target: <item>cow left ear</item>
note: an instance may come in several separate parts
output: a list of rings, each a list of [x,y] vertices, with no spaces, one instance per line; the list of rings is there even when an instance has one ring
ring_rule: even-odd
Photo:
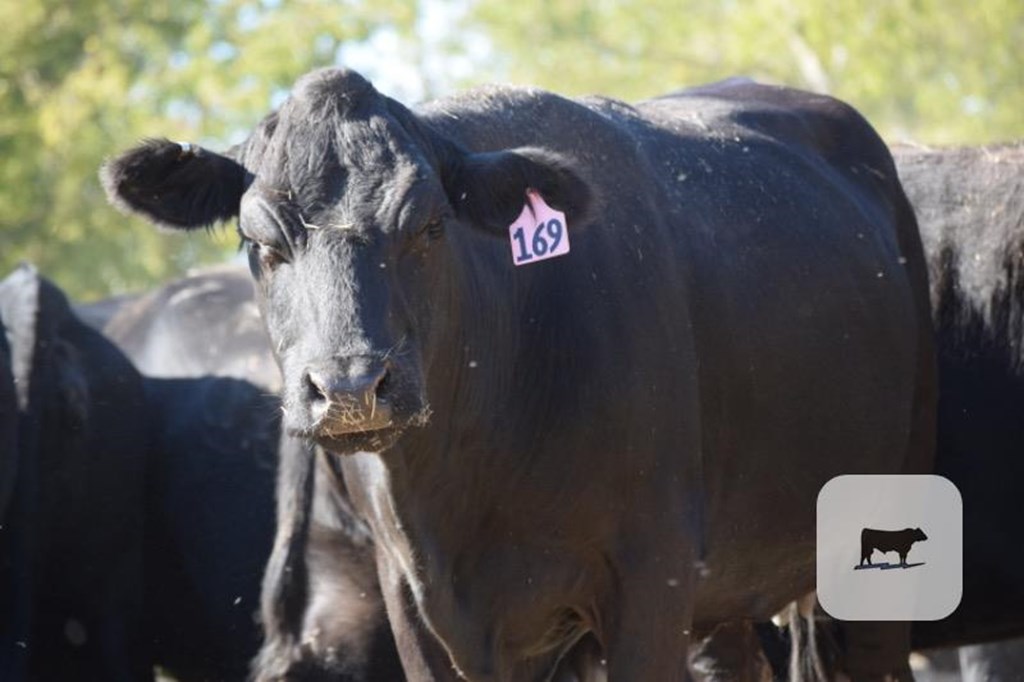
[[[577,163],[564,155],[542,148],[524,147],[505,151],[465,154],[447,168],[443,180],[449,201],[459,218],[493,235],[507,235],[509,227],[522,211],[525,204],[527,188],[536,190],[550,206],[565,213],[568,227],[575,230],[589,222],[594,211],[594,192]]]
[[[9,275],[0,282],[0,329],[5,329],[11,353],[11,368],[15,383],[18,405],[20,410],[28,410],[34,357],[38,344],[40,331],[38,325],[40,302],[40,278],[35,268],[27,263],[22,263]]]
[[[230,158],[187,143],[178,143],[163,139],[149,140],[105,163],[100,169],[100,178],[110,202],[122,211],[139,214],[158,225],[179,229],[191,229],[209,226],[237,215],[247,176],[245,168]]]

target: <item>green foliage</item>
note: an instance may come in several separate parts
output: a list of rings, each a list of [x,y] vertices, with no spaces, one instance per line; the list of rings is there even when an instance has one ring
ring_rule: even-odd
[[[602,93],[630,100],[737,74],[829,92],[855,104],[889,138],[935,143],[979,143],[1024,137],[1024,82],[1020,46],[1024,44],[1024,5],[1018,0],[722,0],[319,0],[0,0],[0,155],[0,276],[21,259],[29,259],[80,299],[149,286],[198,263],[225,258],[236,246],[230,230],[188,237],[159,234],[138,220],[121,216],[107,206],[95,172],[105,156],[154,134],[222,147],[233,142],[271,108],[300,73],[337,60],[340,47],[363,43],[371,54],[367,75],[385,81],[399,72],[430,95],[478,81],[509,81],[537,85],[567,94]]]
[[[600,93],[633,99],[737,75],[826,92],[851,102],[890,139],[911,139],[932,144],[983,143],[1024,137],[1024,71],[1020,46],[1024,44],[1024,4],[1017,0],[729,0],[718,2],[694,0],[478,0],[469,23],[491,36],[504,59],[498,66],[506,78],[571,94]]]
[[[154,134],[185,140],[210,141],[219,146],[267,112],[275,94],[288,87],[298,75],[316,66],[332,63],[342,42],[362,39],[377,25],[409,26],[415,17],[408,4],[399,0],[307,0],[300,2],[225,0],[36,0],[30,3],[0,0],[0,20],[6,38],[0,43],[0,215],[0,273],[6,273],[20,260],[30,260],[80,300],[148,286],[201,262],[222,259],[237,247],[231,231],[218,231],[216,237],[165,235],[108,208],[96,174],[103,157]]]

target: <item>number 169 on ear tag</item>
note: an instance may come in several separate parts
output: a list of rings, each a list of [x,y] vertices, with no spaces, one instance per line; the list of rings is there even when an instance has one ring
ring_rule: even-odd
[[[528,188],[526,194],[526,202],[520,215],[509,227],[509,231],[514,265],[519,266],[567,254],[570,250],[566,223],[564,213],[551,208],[536,190]]]

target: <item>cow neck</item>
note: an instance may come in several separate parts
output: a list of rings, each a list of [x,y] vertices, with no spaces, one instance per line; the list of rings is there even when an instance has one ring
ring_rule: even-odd
[[[504,491],[495,488],[492,482],[508,480],[514,465],[498,436],[507,423],[507,411],[514,408],[506,397],[513,395],[513,378],[509,352],[516,342],[513,273],[496,262],[499,257],[507,257],[507,244],[462,225],[453,225],[463,233],[445,236],[444,253],[437,261],[429,279],[430,301],[422,347],[422,362],[431,417],[426,427],[409,429],[393,450],[382,457],[390,472],[390,486],[395,512],[415,543],[418,556],[453,556],[452,551],[482,530],[487,517],[479,511],[499,503]],[[448,535],[448,528],[459,528],[459,537]]]

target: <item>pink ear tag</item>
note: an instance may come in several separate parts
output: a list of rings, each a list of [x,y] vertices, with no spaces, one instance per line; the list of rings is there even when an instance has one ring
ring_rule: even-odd
[[[565,214],[550,207],[536,190],[528,188],[526,192],[526,202],[520,215],[509,227],[509,233],[514,264],[518,266],[568,254],[570,249]]]

